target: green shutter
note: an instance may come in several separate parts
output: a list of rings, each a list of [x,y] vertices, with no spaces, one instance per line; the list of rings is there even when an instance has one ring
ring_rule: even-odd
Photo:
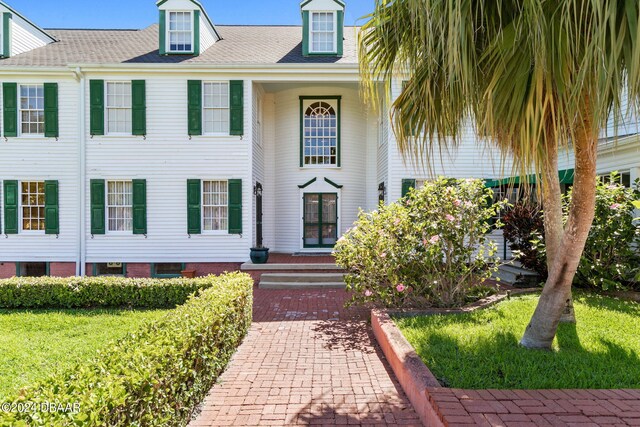
[[[188,234],[201,234],[201,181],[198,179],[189,179],[187,182],[187,212],[188,216],[187,218],[188,222],[187,226],[188,230]]]
[[[401,196],[404,197],[409,193],[410,188],[415,188],[416,183],[416,179],[403,179],[402,182],[402,189]]]
[[[146,135],[146,85],[144,80],[134,80],[131,82],[132,94],[132,135]]]
[[[159,55],[166,55],[166,13],[164,10],[160,10],[159,13]]]
[[[302,37],[302,44],[303,56],[309,56],[309,39],[310,35],[309,24],[309,11],[302,11],[303,22],[302,31],[303,32]]]
[[[244,82],[241,80],[230,81],[230,135],[244,135],[244,90],[243,92]]]
[[[132,179],[133,197],[133,234],[147,234],[147,207],[146,180],[142,179]]]
[[[58,83],[44,83],[44,104],[45,124],[45,137],[51,137],[56,138],[59,136],[58,121]]]
[[[18,234],[18,204],[19,196],[18,181],[12,180],[4,181],[4,206],[5,228],[5,234]]]
[[[197,57],[200,53],[200,12],[201,11],[197,10],[193,12],[194,20],[193,26],[194,30],[194,36],[193,55]]]
[[[45,234],[59,234],[59,202],[58,181],[54,180],[46,180],[45,183]]]
[[[199,80],[188,80],[188,135],[202,135],[202,82]]]
[[[12,15],[9,13],[4,13],[2,21],[3,31],[2,57],[7,58],[11,56],[11,23]]]
[[[344,26],[344,11],[337,11],[337,51],[336,49],[337,56],[343,56],[343,42],[344,34],[343,36]]]
[[[91,212],[91,234],[105,234],[105,181],[101,179],[91,179],[90,184]]]
[[[228,230],[229,234],[242,234],[242,180],[238,179],[232,179],[228,181]]]
[[[90,135],[104,135],[104,80],[90,80]]]
[[[3,83],[3,105],[4,137],[17,137],[17,123],[18,119],[17,98],[17,83]]]

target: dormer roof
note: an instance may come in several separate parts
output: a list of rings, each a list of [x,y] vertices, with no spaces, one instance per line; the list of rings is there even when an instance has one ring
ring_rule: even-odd
[[[197,10],[199,10],[206,21],[211,28],[211,29],[215,34],[217,39],[220,40],[221,38],[213,22],[202,5],[198,0],[180,0],[183,2],[189,2],[193,4]],[[158,0],[155,5],[159,8],[164,5],[171,0]]]
[[[32,22],[3,1],[0,1],[0,15],[2,19],[0,21],[0,38],[2,42],[0,46],[0,56],[5,58],[20,54],[46,45],[55,42],[55,38]]]
[[[300,8],[303,8],[314,1],[315,0],[302,0],[300,4]],[[346,5],[343,1],[339,0],[329,0],[332,1],[344,9]]]

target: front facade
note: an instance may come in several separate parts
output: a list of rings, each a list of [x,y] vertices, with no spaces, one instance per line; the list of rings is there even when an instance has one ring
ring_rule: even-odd
[[[201,4],[194,0],[159,0],[157,22],[142,30],[42,30],[2,1],[0,84],[0,278],[16,275],[113,275],[170,277],[192,269],[199,275],[234,269],[249,258],[250,247],[261,244],[278,253],[330,252],[336,240],[354,222],[360,209],[373,210],[379,203],[397,200],[407,188],[437,175],[491,179],[501,178],[505,169],[498,156],[469,129],[456,152],[445,152],[430,173],[405,163],[398,152],[385,107],[378,113],[367,106],[360,97],[355,27],[344,26],[344,3],[339,0],[305,0],[300,4],[301,26],[215,26]],[[619,169],[633,179],[640,177],[640,143],[636,124],[617,150],[603,151],[603,173]],[[402,89],[400,80],[393,85],[392,98]]]

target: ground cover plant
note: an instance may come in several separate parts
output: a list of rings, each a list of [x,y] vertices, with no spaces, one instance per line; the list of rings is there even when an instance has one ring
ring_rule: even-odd
[[[139,328],[146,322],[157,320],[168,310],[134,310],[102,309],[96,310],[76,309],[60,310],[0,310],[0,335],[2,343],[0,354],[0,401],[5,401],[8,395],[17,393],[20,388],[44,379],[54,372],[59,372],[70,368],[77,363],[91,359],[98,349],[104,348],[109,342],[114,341]]]
[[[518,344],[518,340],[535,308],[538,296],[532,295],[517,297],[502,302],[491,308],[463,314],[395,318],[396,323],[425,363],[443,385],[459,388],[484,389],[629,388],[640,388],[640,341],[637,334],[640,303],[580,292],[574,295],[574,306],[580,323],[561,323],[551,351],[526,349]]]
[[[498,266],[497,245],[486,237],[491,228],[491,221],[503,202],[492,204],[493,193],[482,180],[441,178],[426,182],[420,190],[412,190],[398,202],[380,206],[374,212],[361,212],[353,227],[340,238],[334,250],[335,262],[347,272],[345,279],[348,289],[353,292],[352,303],[368,303],[389,307],[460,306],[469,301],[468,296],[484,293],[474,292],[473,287],[482,286],[484,291],[488,279]]]

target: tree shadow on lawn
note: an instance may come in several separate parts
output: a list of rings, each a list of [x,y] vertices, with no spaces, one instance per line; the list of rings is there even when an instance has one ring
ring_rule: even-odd
[[[579,290],[574,293],[574,301],[589,307],[599,309],[605,309],[640,317],[640,303],[635,301],[609,295],[602,295]]]
[[[500,389],[599,388],[640,388],[640,359],[636,352],[604,339],[599,340],[607,350],[600,352],[590,351],[582,348],[575,324],[561,324],[558,333],[558,350],[552,351],[527,349],[519,346],[519,337],[511,332],[500,332],[487,337],[470,338],[466,336],[459,339],[437,332],[432,333],[415,347],[417,352],[443,386],[460,388],[477,389],[495,388]]]

